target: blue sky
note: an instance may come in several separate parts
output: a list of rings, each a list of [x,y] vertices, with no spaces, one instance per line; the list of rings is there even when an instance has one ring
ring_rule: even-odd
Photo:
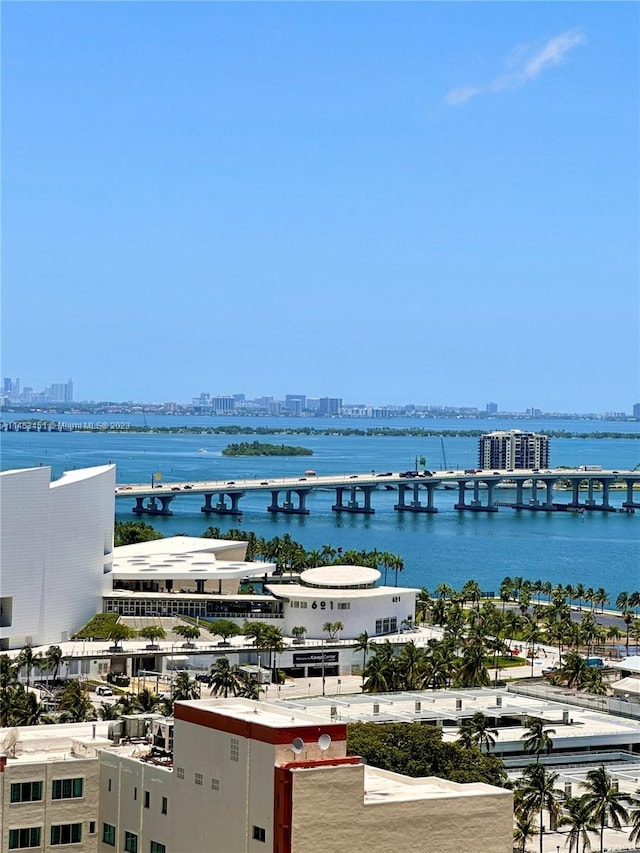
[[[503,410],[628,411],[639,400],[638,209],[638,5],[629,3],[46,3],[4,3],[2,31],[2,141],[3,203],[2,372],[36,388],[72,376],[81,398],[185,401],[200,392],[337,396],[353,402],[479,405],[495,399]]]

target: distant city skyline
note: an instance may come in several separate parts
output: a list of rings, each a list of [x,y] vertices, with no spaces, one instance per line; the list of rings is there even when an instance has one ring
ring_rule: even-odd
[[[312,413],[329,416],[345,415],[350,416],[362,415],[366,409],[369,415],[375,417],[385,417],[390,412],[409,409],[475,415],[521,414],[536,417],[546,414],[597,414],[617,418],[628,416],[640,418],[640,403],[633,404],[626,409],[617,411],[590,409],[580,412],[560,412],[535,406],[529,406],[522,410],[501,408],[497,402],[491,401],[478,405],[467,402],[436,403],[427,401],[406,400],[400,403],[393,403],[383,400],[345,400],[341,397],[315,396],[304,393],[278,395],[261,393],[253,397],[242,392],[227,394],[205,392],[185,398],[174,394],[171,398],[160,400],[146,398],[131,400],[116,397],[112,399],[95,396],[85,397],[74,395],[74,381],[70,378],[64,383],[50,383],[41,391],[35,391],[33,386],[22,386],[20,378],[3,377],[0,403],[10,406],[67,403],[87,404],[109,402],[136,405],[190,407],[196,410],[213,412],[217,414],[246,413],[259,409],[275,415],[285,414],[296,415]]]
[[[2,30],[3,124],[3,218],[2,375],[31,376],[33,388],[49,384],[48,376],[74,376],[77,398],[169,400],[215,389],[241,388],[253,398],[269,387],[277,398],[298,391],[398,406],[410,400],[445,405],[498,401],[502,411],[627,411],[639,398],[638,5],[621,3],[5,3]]]

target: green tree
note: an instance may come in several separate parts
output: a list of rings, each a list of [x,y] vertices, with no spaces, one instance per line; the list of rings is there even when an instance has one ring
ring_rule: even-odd
[[[172,690],[172,697],[173,701],[186,701],[199,698],[200,694],[200,689],[197,681],[189,676],[188,672],[184,671],[179,671],[173,681]]]
[[[163,534],[156,530],[149,524],[142,522],[126,522],[116,521],[114,533],[114,545],[118,547],[143,542],[157,540],[163,538]]]
[[[301,641],[303,640],[307,632],[306,626],[294,626],[291,630],[292,635],[296,640]]]
[[[535,816],[525,812],[520,812],[515,815],[514,831],[513,835],[515,844],[518,846],[520,853],[526,853],[526,843],[537,834],[538,829]]]
[[[226,657],[219,658],[211,667],[210,672],[211,694],[217,696],[221,695],[226,699],[229,695],[236,696],[240,692],[241,688],[238,666],[231,666]]]
[[[208,628],[211,634],[218,636],[225,642],[231,637],[236,636],[242,633],[242,629],[232,621],[228,619],[218,619],[209,623]]]
[[[566,801],[564,806],[566,813],[559,822],[559,826],[569,826],[567,838],[569,845],[569,853],[580,853],[580,842],[582,842],[582,853],[592,848],[588,832],[597,831],[598,827],[593,821],[588,806],[583,797],[571,798]]]
[[[199,638],[201,633],[199,627],[192,625],[179,625],[173,629],[176,634],[180,636],[189,644],[193,644],[193,641]]]
[[[322,629],[328,636],[328,640],[334,640],[339,632],[344,629],[344,624],[340,621],[330,621],[324,623]]]
[[[630,813],[631,823],[631,831],[629,837],[629,839],[637,845],[640,843],[640,795],[640,788],[636,792],[636,796],[631,798],[630,801],[632,808]]]
[[[355,652],[362,651],[363,655],[363,660],[361,674],[362,675],[361,688],[362,692],[364,692],[365,672],[367,661],[367,656],[369,652],[373,647],[373,644],[366,630],[356,637]]]
[[[135,636],[136,632],[124,623],[117,622],[110,627],[107,634],[107,639],[113,640],[115,648],[122,647],[122,642]]]
[[[139,630],[139,636],[149,640],[153,645],[158,640],[162,639],[162,640],[166,639],[166,631],[160,625],[148,625]]]
[[[134,702],[138,711],[144,713],[151,713],[157,711],[161,703],[161,699],[159,695],[155,693],[150,689],[145,687],[135,696]]]
[[[87,692],[77,680],[67,682],[59,696],[59,702],[58,709],[60,713],[59,718],[60,722],[83,722],[89,720],[95,719],[96,716],[91,702],[88,696]]]
[[[525,750],[530,753],[535,754],[537,763],[542,752],[550,753],[553,747],[553,743],[551,735],[555,733],[555,729],[547,728],[543,718],[530,716],[525,719],[526,728],[523,736]]]
[[[33,652],[31,645],[25,645],[21,650],[16,660],[16,666],[18,671],[25,670],[26,674],[26,689],[29,690],[30,684],[30,679],[32,671],[42,663],[42,659],[40,655]]]
[[[599,826],[600,842],[600,853],[604,852],[604,828],[606,824],[617,830],[621,830],[621,824],[629,822],[629,815],[623,803],[628,803],[630,799],[629,795],[619,792],[617,785],[613,783],[611,776],[606,771],[603,765],[588,772],[584,784],[585,791],[583,798],[588,813],[592,820]]]
[[[561,814],[560,804],[564,796],[563,792],[555,786],[558,779],[558,773],[548,772],[544,766],[536,763],[528,765],[525,769],[519,787],[519,800],[518,807],[521,814],[532,816],[537,813],[539,821],[539,851],[543,853],[543,845],[544,827],[543,818],[544,810],[548,812],[552,826],[557,825]]]
[[[50,645],[45,654],[45,661],[47,669],[53,672],[53,681],[55,682],[57,679],[59,671],[61,665],[67,661],[60,646],[56,645]]]

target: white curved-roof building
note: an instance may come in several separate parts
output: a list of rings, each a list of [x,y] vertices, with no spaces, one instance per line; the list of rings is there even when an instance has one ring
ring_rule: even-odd
[[[323,627],[328,622],[341,622],[344,627],[338,632],[341,638],[353,638],[366,631],[372,637],[400,631],[404,620],[413,622],[415,615],[415,601],[418,590],[414,588],[375,586],[381,575],[378,570],[361,566],[333,565],[310,569],[300,574],[300,584],[269,584],[266,588],[271,595],[283,602],[283,633],[291,637],[293,626],[305,627],[307,638],[326,638],[327,634]]]
[[[52,483],[50,467],[4,471],[0,473],[0,650],[64,642],[96,613],[102,612],[102,596],[110,588],[113,553],[115,465],[106,465],[67,472]]]

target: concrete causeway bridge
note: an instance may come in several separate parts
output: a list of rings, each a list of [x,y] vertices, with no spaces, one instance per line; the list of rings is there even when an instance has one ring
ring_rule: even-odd
[[[395,492],[394,511],[416,513],[437,513],[436,494],[441,489],[457,490],[456,511],[495,512],[501,507],[533,511],[570,511],[633,512],[640,509],[640,472],[617,470],[562,469],[479,471],[473,470],[438,472],[392,472],[364,474],[324,475],[276,479],[171,483],[153,486],[149,484],[117,485],[115,492],[117,499],[135,499],[133,513],[137,515],[172,515],[171,502],[183,496],[203,495],[201,511],[206,514],[241,516],[240,499],[253,492],[265,493],[271,497],[266,511],[273,513],[308,515],[307,496],[315,490],[336,491],[333,512],[371,514],[375,512],[372,502],[373,493]],[[623,490],[625,497],[621,508],[610,504],[611,490]],[[497,500],[496,492],[506,489],[505,500]],[[569,501],[560,499],[563,492],[567,493]]]

